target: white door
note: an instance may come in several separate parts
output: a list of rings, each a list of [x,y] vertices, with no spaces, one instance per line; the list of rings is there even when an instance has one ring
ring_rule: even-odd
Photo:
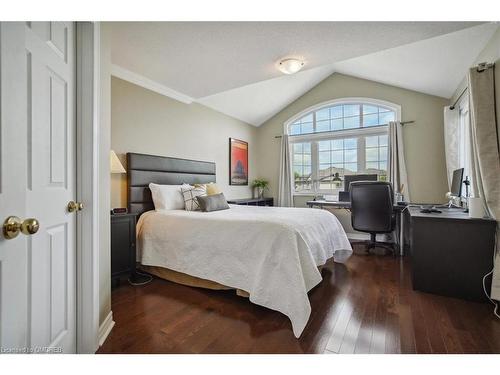
[[[0,225],[9,215],[17,216],[23,221],[27,218],[36,218],[39,223],[39,231],[29,235],[29,228],[15,238],[7,239],[4,232],[0,239],[0,347],[3,352],[27,351],[32,352],[76,352],[76,215],[67,210],[68,202],[76,198],[75,60],[74,24],[62,22],[32,22],[28,23],[2,23],[0,29],[1,113],[0,130]]]

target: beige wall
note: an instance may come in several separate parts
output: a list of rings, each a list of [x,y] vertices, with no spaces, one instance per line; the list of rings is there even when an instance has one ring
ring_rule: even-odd
[[[283,125],[290,117],[311,106],[330,100],[348,97],[365,97],[388,101],[401,106],[402,121],[414,120],[415,123],[404,126],[404,140],[410,192],[412,201],[425,203],[430,202],[444,202],[447,189],[445,162],[443,128],[443,107],[449,103],[447,99],[424,94],[350,76],[334,73],[273,117],[260,127],[257,136],[258,169],[261,176],[270,180],[272,193],[276,197],[278,180],[280,141],[274,137],[283,133]],[[306,200],[302,197],[296,197],[296,205],[302,205]]]
[[[243,198],[252,196],[251,188],[246,186],[229,186],[229,137],[243,140],[249,143],[249,182],[256,178],[257,128],[196,103],[188,105],[153,92],[125,81],[113,77],[111,82],[112,112],[111,146],[125,166],[125,153],[134,152],[216,162],[217,184],[228,198]],[[113,175],[111,183],[111,207],[127,207],[126,187],[126,175]]]

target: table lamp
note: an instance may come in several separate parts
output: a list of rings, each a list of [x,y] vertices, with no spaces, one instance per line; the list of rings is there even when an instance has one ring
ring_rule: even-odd
[[[113,174],[119,174],[126,173],[126,171],[118,158],[116,154],[112,149],[110,152],[110,172]]]
[[[110,152],[110,173],[113,174],[124,174],[127,172],[126,171],[118,158],[116,154],[112,149]],[[123,214],[127,213],[127,208],[114,208],[111,210],[111,214],[115,215],[116,214]]]

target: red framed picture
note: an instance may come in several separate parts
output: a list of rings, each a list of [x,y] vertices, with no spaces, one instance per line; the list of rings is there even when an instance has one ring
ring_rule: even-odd
[[[230,185],[248,185],[248,143],[234,138],[229,138],[229,152],[230,156],[229,161],[229,181]]]

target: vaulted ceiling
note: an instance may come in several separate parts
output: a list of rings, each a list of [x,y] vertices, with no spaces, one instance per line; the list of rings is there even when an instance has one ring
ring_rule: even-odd
[[[166,92],[176,92],[188,101],[195,101],[253,125],[258,126],[334,72],[344,73],[442,97],[450,97],[468,68],[499,26],[493,23],[461,22],[207,22],[121,22],[112,24],[111,48],[112,62],[119,69],[131,72],[164,88]],[[285,76],[276,69],[276,62],[285,57],[298,57],[306,61],[304,69],[295,75]]]

